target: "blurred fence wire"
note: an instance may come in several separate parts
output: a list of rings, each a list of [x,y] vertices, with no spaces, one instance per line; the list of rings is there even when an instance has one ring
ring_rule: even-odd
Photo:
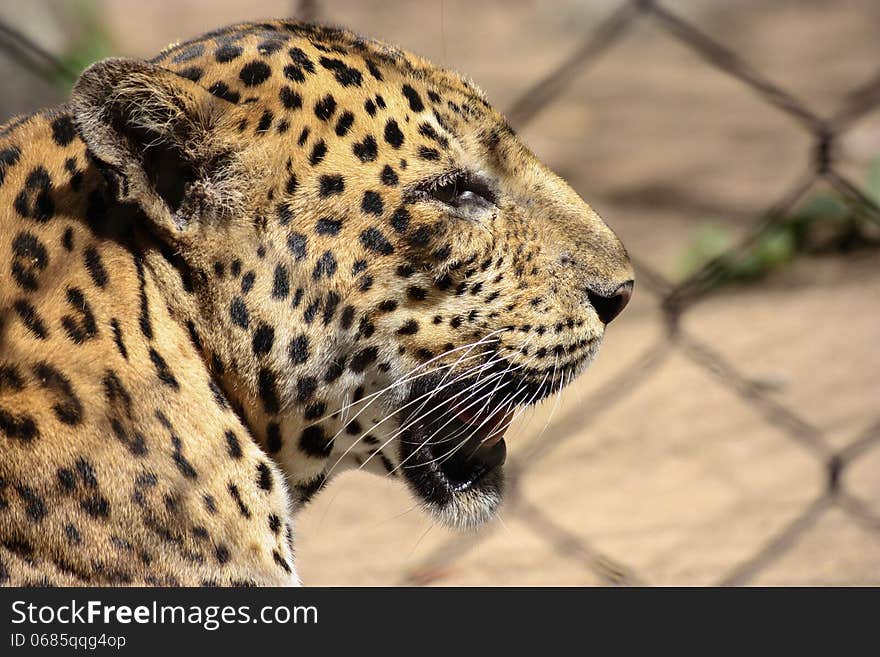
[[[864,529],[880,535],[880,519],[865,502],[845,489],[845,471],[870,448],[880,443],[880,419],[841,448],[834,448],[822,431],[749,380],[713,348],[682,329],[682,317],[713,288],[731,262],[742,257],[766,229],[781,223],[821,180],[839,192],[841,199],[869,220],[880,224],[880,207],[836,168],[835,146],[852,124],[880,104],[880,74],[847,95],[845,104],[829,116],[821,116],[788,91],[763,76],[740,57],[656,0],[625,0],[591,31],[562,64],[527,89],[506,113],[511,124],[519,130],[555,101],[572,81],[616,43],[638,21],[651,21],[672,39],[693,50],[708,65],[741,82],[769,104],[783,112],[812,136],[813,150],[803,174],[792,187],[753,221],[743,241],[713,258],[681,282],[674,283],[636,259],[637,285],[655,298],[665,322],[663,336],[606,385],[584,400],[571,422],[562,417],[553,425],[557,432],[552,442],[534,437],[509,463],[509,498],[505,513],[520,520],[562,557],[575,560],[608,585],[642,585],[650,582],[626,564],[624,559],[601,553],[584,539],[554,521],[523,496],[521,482],[529,476],[530,469],[583,428],[638,391],[674,350],[712,375],[721,384],[754,408],[767,424],[775,427],[814,457],[825,470],[825,483],[821,493],[752,555],[718,578],[718,585],[746,585],[794,546],[828,509],[838,508]],[[0,49],[27,73],[51,80],[73,80],[77,76],[60,60],[10,26],[0,22]],[[403,584],[423,584],[432,582],[494,532],[492,526],[481,533],[458,536],[439,546],[404,576]],[[318,0],[301,0],[295,5],[299,18],[314,20],[321,14]]]

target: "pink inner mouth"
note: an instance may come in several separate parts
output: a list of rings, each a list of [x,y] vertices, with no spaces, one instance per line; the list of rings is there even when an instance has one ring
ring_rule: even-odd
[[[490,447],[502,440],[513,415],[514,410],[492,412],[468,409],[456,414],[457,419],[463,423],[475,428],[474,436],[479,439],[482,447]]]

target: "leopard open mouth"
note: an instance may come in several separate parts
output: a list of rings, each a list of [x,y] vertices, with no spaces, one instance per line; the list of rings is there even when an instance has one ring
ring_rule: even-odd
[[[400,469],[409,486],[422,501],[429,512],[443,523],[458,527],[476,527],[492,518],[503,500],[504,488],[504,464],[507,452],[505,433],[521,409],[538,403],[558,392],[590,365],[601,341],[598,337],[581,341],[563,354],[568,357],[564,364],[555,359],[553,366],[541,368],[532,365],[534,358],[518,365],[496,355],[489,358],[487,366],[475,366],[480,374],[447,381],[452,376],[437,374],[420,377],[414,382],[407,399],[397,417],[401,428],[399,444]]]
[[[501,375],[482,387],[479,381],[467,380],[451,385],[433,377],[427,377],[410,394],[411,401],[426,397],[421,403],[414,403],[399,419],[404,430],[399,443],[401,468],[410,487],[433,515],[446,524],[462,527],[474,527],[491,518],[502,501],[504,489],[503,467],[507,452],[504,436],[519,408],[545,396],[549,391],[510,376]],[[522,391],[520,395],[513,395],[514,390]]]

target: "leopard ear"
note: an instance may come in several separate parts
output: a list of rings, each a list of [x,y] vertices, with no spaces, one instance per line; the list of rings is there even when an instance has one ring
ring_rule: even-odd
[[[160,231],[172,236],[186,231],[196,217],[188,197],[198,191],[200,197],[211,196],[198,187],[208,180],[227,146],[217,143],[217,125],[226,119],[235,106],[214,96],[193,82],[170,71],[145,62],[125,59],[108,59],[92,65],[84,71],[74,86],[71,99],[75,122],[91,153],[117,181],[119,200],[137,203]]]

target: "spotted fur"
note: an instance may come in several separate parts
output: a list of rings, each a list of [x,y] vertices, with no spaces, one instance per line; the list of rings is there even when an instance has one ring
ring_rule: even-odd
[[[0,130],[0,546],[0,583],[22,585],[280,585],[297,583],[293,559],[293,514],[336,472],[354,466],[397,477],[405,469],[405,420],[393,412],[424,391],[414,373],[451,372],[465,357],[515,370],[520,397],[505,399],[511,409],[553,393],[589,363],[605,329],[599,299],[610,298],[633,277],[624,249],[603,222],[566,184],[537,161],[474,85],[409,53],[338,30],[282,21],[232,26],[167,49],[150,62],[108,59],[84,71],[67,105],[13,121]],[[489,493],[437,493],[415,475],[405,478],[431,511],[456,524],[473,524],[495,509]],[[469,195],[443,198],[463,180]]]

